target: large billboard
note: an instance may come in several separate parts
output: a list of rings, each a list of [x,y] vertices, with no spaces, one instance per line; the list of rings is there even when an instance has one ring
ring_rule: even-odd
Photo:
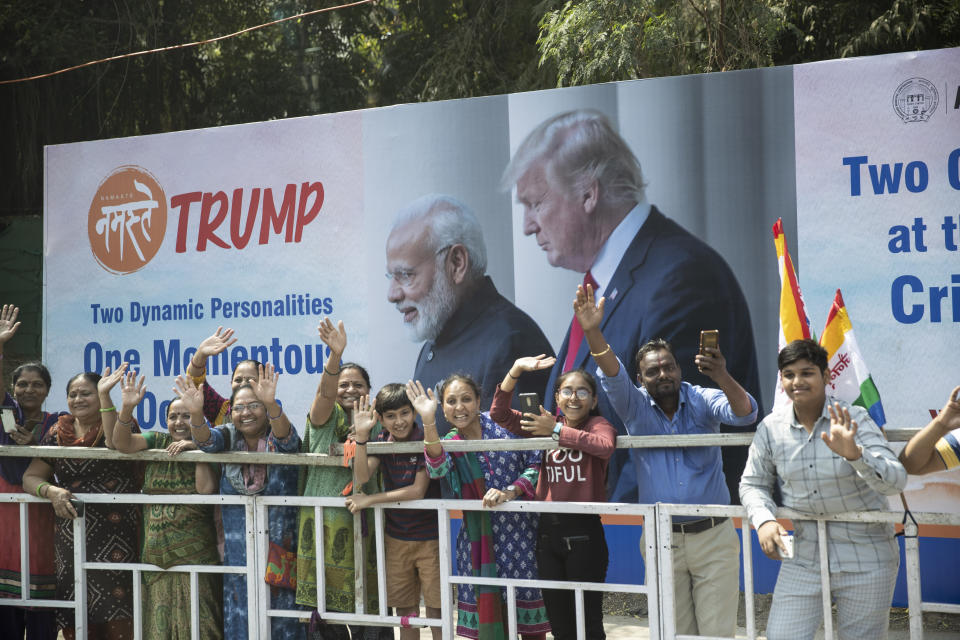
[[[842,289],[865,358],[882,395],[890,426],[921,427],[959,378],[957,327],[960,317],[960,278],[956,272],[960,143],[956,79],[960,50],[945,50],[788,67],[636,81],[350,112],[192,131],[53,146],[46,148],[44,358],[58,382],[77,372],[128,361],[147,376],[150,391],[137,416],[145,429],[162,426],[160,407],[200,341],[222,326],[234,329],[238,342],[208,365],[208,382],[227,396],[231,368],[246,357],[271,362],[282,372],[278,394],[292,416],[303,416],[311,405],[324,355],[315,326],[326,316],[345,322],[349,341],[345,358],[368,366],[375,389],[437,364],[429,330],[414,326],[427,315],[447,313],[401,299],[395,289],[405,270],[388,266],[387,247],[398,211],[427,194],[447,194],[471,208],[479,221],[490,282],[503,297],[532,319],[557,354],[566,350],[574,289],[586,270],[561,247],[563,227],[543,224],[505,170],[533,131],[559,113],[588,109],[601,114],[640,164],[645,185],[639,226],[657,212],[686,230],[675,260],[686,261],[699,289],[671,279],[681,270],[638,271],[630,293],[618,283],[624,260],[613,259],[603,293],[640,322],[669,309],[682,329],[667,335],[692,354],[694,330],[711,329],[711,310],[738,305],[738,323],[719,336],[728,360],[750,357],[764,409],[771,408],[775,383],[779,282],[770,227],[780,217],[790,239],[814,328],[819,333],[835,289]],[[617,347],[627,354],[639,339],[672,332],[668,325],[641,329]],[[685,379],[701,383],[691,358],[680,362]],[[644,312],[630,306],[647,290]],[[586,247],[590,229],[573,239]],[[453,260],[438,247],[439,261]],[[642,230],[626,237],[639,242]]]
[[[861,348],[880,393],[889,427],[921,427],[944,405],[951,389],[960,383],[960,89],[960,50],[951,49],[801,65],[794,68],[800,282],[815,331],[822,330],[836,289],[841,289]],[[910,478],[910,491],[927,486],[923,494],[909,493],[912,508],[939,510],[960,498],[960,473],[952,473]]]

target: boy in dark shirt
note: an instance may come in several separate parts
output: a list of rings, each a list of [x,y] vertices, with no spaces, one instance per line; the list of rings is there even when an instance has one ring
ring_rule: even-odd
[[[384,386],[376,396],[375,408],[370,407],[368,398],[362,396],[353,413],[357,447],[354,462],[355,486],[362,486],[380,467],[385,491],[371,495],[359,493],[346,499],[346,506],[355,513],[374,504],[440,497],[439,485],[428,477],[423,453],[367,455],[365,446],[378,420],[384,428],[377,441],[394,442],[423,441],[423,430],[415,421],[415,412],[404,385],[393,383]],[[385,513],[385,540],[387,605],[396,608],[399,616],[419,617],[419,602],[422,593],[428,617],[439,618],[441,613],[438,526],[436,511],[430,510],[388,509]],[[400,640],[415,640],[419,638],[419,630],[412,628],[400,628]],[[431,627],[434,640],[441,638],[440,627]]]

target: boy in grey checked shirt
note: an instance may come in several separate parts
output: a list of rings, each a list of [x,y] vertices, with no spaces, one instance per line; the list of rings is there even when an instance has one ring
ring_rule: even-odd
[[[812,340],[796,340],[785,347],[777,357],[783,388],[792,403],[776,410],[759,424],[740,485],[740,496],[766,556],[781,560],[780,550],[786,550],[780,536],[787,532],[776,520],[772,493],[775,482],[780,486],[785,507],[817,515],[851,511],[888,510],[887,496],[899,493],[906,484],[907,474],[880,430],[862,408],[827,399],[826,388],[830,381],[826,351]],[[899,551],[892,524],[827,522],[827,535],[830,588],[838,608],[838,629],[840,640],[886,639],[892,595],[899,563]],[[823,618],[816,522],[795,521],[795,558],[782,562],[766,630],[768,640],[813,638]]]

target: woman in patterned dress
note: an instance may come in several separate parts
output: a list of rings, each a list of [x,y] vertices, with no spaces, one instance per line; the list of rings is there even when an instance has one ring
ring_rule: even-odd
[[[74,595],[73,519],[79,516],[70,501],[76,493],[137,493],[141,489],[135,463],[94,458],[34,458],[23,477],[24,490],[50,500],[57,515],[55,537],[56,598],[72,600]],[[46,446],[105,448],[104,423],[112,424],[118,418],[109,392],[127,368],[126,362],[112,373],[108,367],[102,376],[88,372],[75,375],[67,384],[67,402],[70,413],[61,417],[41,443]],[[130,571],[90,570],[87,574],[87,605],[88,639],[116,640],[133,638],[132,580]],[[87,504],[85,511],[87,561],[119,563],[139,562],[139,510],[135,505],[111,504]],[[66,640],[76,638],[73,609],[57,609],[57,621]]]
[[[345,507],[328,507],[323,510],[324,549],[315,549],[314,507],[301,507],[299,518],[299,538],[297,604],[318,610],[317,585],[317,554],[321,554],[326,586],[324,600],[327,611],[355,612],[355,560],[353,543],[354,517]],[[353,439],[352,413],[355,402],[370,391],[369,376],[364,368],[354,363],[340,363],[347,343],[347,334],[342,322],[336,325],[327,317],[318,325],[318,334],[330,350],[304,429],[302,449],[304,453],[329,453],[331,445]],[[300,495],[315,497],[339,497],[352,490],[353,470],[345,467],[313,465],[301,468]],[[393,639],[393,628],[355,625],[342,625],[327,623],[324,630],[325,637],[336,639],[373,640]],[[376,558],[373,536],[368,534],[366,561],[367,598],[366,613],[378,612]],[[363,487],[365,493],[379,493],[379,476],[374,476]],[[378,423],[370,433],[375,438],[381,428]]]
[[[18,366],[12,373],[13,396],[8,392],[4,394],[3,407],[13,413],[16,429],[9,433],[0,428],[0,446],[37,445],[62,414],[44,412],[42,408],[50,389],[51,381],[49,371],[38,361]],[[30,504],[28,508],[29,532],[29,596],[36,599],[53,598],[55,591],[53,552],[54,514],[48,505]],[[0,539],[7,543],[0,546],[0,597],[19,598],[22,594],[20,545],[14,541],[20,541],[20,506],[15,503],[0,504]],[[0,637],[23,639],[26,631],[26,640],[55,640],[57,635],[55,611],[47,608],[30,608],[3,606],[0,610]],[[0,457],[0,493],[18,493],[22,491],[22,477],[32,458]],[[12,305],[4,305],[0,313],[0,358],[2,358],[4,344],[15,334],[20,323],[16,321],[20,309]],[[3,388],[2,367],[0,367],[0,389]]]
[[[244,383],[234,390],[230,402],[230,423],[214,428],[204,416],[202,393],[190,379],[177,378],[177,393],[186,404],[191,415],[190,423],[193,440],[202,451],[209,453],[247,451],[286,453],[299,453],[301,438],[276,400],[276,389],[279,376],[271,364],[258,367],[258,379],[252,384]],[[297,495],[298,471],[294,465],[224,464],[220,479],[220,493],[224,495],[255,495],[268,496]],[[248,620],[247,587],[244,575],[226,574],[223,581],[224,635],[231,640],[243,640],[248,637]],[[223,527],[225,536],[224,563],[229,566],[247,565],[245,505],[227,505],[222,508]],[[271,550],[288,556],[297,552],[297,507],[269,507],[268,539]],[[293,576],[284,573],[270,588],[270,609],[296,609]],[[307,628],[294,618],[274,617],[270,621],[270,637],[274,640],[288,640],[305,637]]]
[[[480,389],[470,376],[450,375],[440,386],[440,395],[444,416],[453,428],[442,440],[438,435],[435,419],[438,402],[431,389],[425,392],[420,381],[408,383],[408,394],[423,422],[427,471],[431,477],[442,478],[455,497],[482,500],[482,506],[491,508],[522,496],[533,500],[542,459],[541,451],[446,452],[441,444],[448,440],[508,439],[517,437],[479,411]],[[457,540],[457,566],[459,575],[537,580],[536,546],[537,514],[490,511],[466,511]],[[458,635],[482,640],[506,638],[507,620],[506,589],[458,584]],[[525,640],[543,639],[550,628],[540,589],[516,589],[517,630]],[[493,558],[494,562],[483,562],[484,558]]]
[[[143,538],[141,561],[166,569],[181,564],[220,564],[211,508],[199,504],[143,504]],[[105,434],[107,446],[127,454],[148,449],[165,449],[172,458],[183,451],[198,449],[191,438],[189,401],[179,397],[169,403],[166,416],[168,433],[150,432],[143,434],[131,433],[133,411],[143,398],[146,388],[142,377],[137,381],[135,373],[128,373],[121,383],[121,407],[116,426]],[[143,594],[142,637],[146,640],[174,640],[191,636],[190,574],[177,572],[144,572],[142,576]],[[217,474],[213,464],[170,461],[146,463],[143,492],[149,494],[217,494]],[[198,577],[199,634],[201,638],[215,640],[223,638],[222,609],[222,579],[220,575],[201,573]],[[195,400],[202,402],[200,392],[194,388]]]

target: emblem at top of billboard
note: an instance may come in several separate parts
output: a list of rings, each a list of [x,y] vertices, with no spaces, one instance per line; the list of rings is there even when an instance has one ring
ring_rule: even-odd
[[[107,271],[120,275],[132,273],[144,267],[157,253],[164,239],[167,221],[167,207],[165,194],[157,181],[146,169],[135,166],[123,166],[116,169],[100,183],[89,209],[88,222],[88,233],[91,251],[99,264]]]
[[[924,78],[915,77],[902,82],[898,87],[893,97],[893,108],[904,123],[914,122],[926,122],[936,110],[939,100],[938,92],[934,84]]]

